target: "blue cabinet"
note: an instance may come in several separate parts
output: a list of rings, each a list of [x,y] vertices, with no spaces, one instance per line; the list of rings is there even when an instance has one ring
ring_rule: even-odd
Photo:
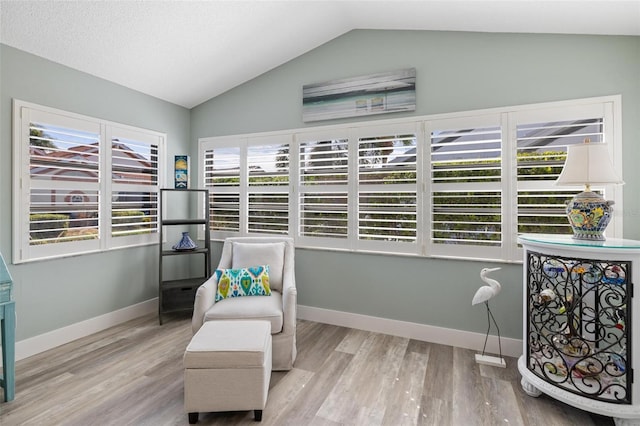
[[[0,328],[2,351],[3,374],[0,378],[0,385],[4,391],[4,401],[7,402],[14,399],[15,389],[15,301],[11,300],[12,280],[3,258],[0,253]]]

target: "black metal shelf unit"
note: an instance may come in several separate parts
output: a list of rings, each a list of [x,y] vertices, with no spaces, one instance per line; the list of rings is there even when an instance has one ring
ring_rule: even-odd
[[[209,210],[206,206],[209,198],[209,193],[207,189],[161,189],[159,201],[160,206],[159,233],[159,322],[162,326],[164,315],[171,313],[192,311],[197,288],[211,276],[211,245],[209,221]],[[168,249],[164,244],[166,226],[185,226],[189,229],[196,227],[204,227],[204,247],[199,247],[193,250],[179,251]],[[164,257],[183,256],[190,257],[200,255],[204,256],[202,275],[178,279],[166,279]],[[188,202],[194,201],[193,197],[200,197],[204,207],[202,217],[174,219],[165,218],[165,204],[170,200],[172,192],[185,194]]]

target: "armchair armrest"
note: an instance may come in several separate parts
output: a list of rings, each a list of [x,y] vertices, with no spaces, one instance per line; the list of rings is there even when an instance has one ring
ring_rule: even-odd
[[[293,274],[284,277],[282,294],[283,300],[283,334],[295,334],[296,330],[297,310],[297,290]]]
[[[214,274],[198,288],[195,297],[192,321],[192,331],[194,335],[199,330],[203,323],[205,314],[215,302],[215,295],[217,287],[217,279],[215,274]]]

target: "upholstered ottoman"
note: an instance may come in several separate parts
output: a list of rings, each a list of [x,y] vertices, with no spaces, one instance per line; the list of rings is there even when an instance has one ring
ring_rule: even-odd
[[[254,419],[261,422],[263,410],[266,404],[272,365],[272,341],[270,323],[266,321],[257,321],[221,320],[205,322],[193,337],[184,354],[184,403],[191,425],[197,422],[199,412],[234,411],[254,410]]]

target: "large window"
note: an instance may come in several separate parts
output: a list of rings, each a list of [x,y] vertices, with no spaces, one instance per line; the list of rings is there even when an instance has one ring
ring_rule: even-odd
[[[568,146],[589,139],[593,142],[607,142],[616,168],[621,169],[620,96],[608,97],[390,120],[263,134],[200,139],[200,149],[204,172],[200,177],[204,185],[211,187],[212,234],[216,239],[232,235],[280,233],[294,237],[298,246],[400,253],[419,255],[519,261],[520,255],[516,237],[522,233],[572,234],[565,215],[565,202],[583,189],[560,187],[553,185],[563,167]],[[622,191],[614,186],[591,187],[615,202],[614,218],[607,231],[609,237],[622,237]],[[233,227],[220,227],[233,210]],[[233,209],[226,208],[223,200],[230,198]]]
[[[159,157],[164,145],[165,136],[161,134],[27,103],[15,100],[14,105],[14,257],[14,263],[157,242],[157,196],[160,179]]]

